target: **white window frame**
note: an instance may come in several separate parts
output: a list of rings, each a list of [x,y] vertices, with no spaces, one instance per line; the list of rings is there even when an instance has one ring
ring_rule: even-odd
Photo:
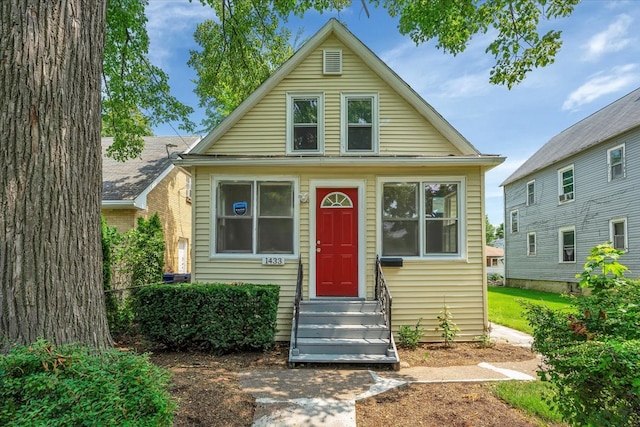
[[[558,204],[562,204],[572,202],[575,200],[576,184],[575,169],[574,164],[572,164],[558,170]],[[572,171],[572,181],[573,191],[565,193],[564,188],[562,176],[564,172],[571,170]]]
[[[234,175],[211,175],[211,203],[210,234],[211,238],[210,245],[210,258],[226,258],[261,259],[265,256],[274,255],[287,259],[297,259],[299,255],[299,223],[300,201],[299,178],[292,176],[266,176],[262,175],[258,176]],[[256,224],[257,220],[258,199],[257,185],[262,182],[288,182],[292,184],[293,192],[293,253],[289,254],[277,253],[278,254],[260,253],[257,252],[257,228]],[[254,221],[253,222],[252,236],[253,242],[252,248],[252,253],[216,253],[217,235],[217,190],[219,182],[234,182],[253,182],[254,186],[251,204]]]
[[[418,196],[418,240],[419,256],[414,256],[404,255],[401,257],[406,259],[453,260],[461,260],[463,261],[467,259],[467,229],[465,219],[467,215],[466,208],[466,177],[462,176],[415,176],[413,177],[384,177],[378,179],[377,210],[376,221],[378,230],[382,230],[382,223],[383,186],[387,183],[418,183],[419,187]],[[440,253],[425,254],[426,243],[425,240],[425,216],[424,183],[454,183],[458,184],[459,195],[458,200],[459,207],[457,220],[458,224],[457,237],[458,253],[454,254]],[[378,253],[382,254],[382,232],[379,232],[377,237],[378,241]]]
[[[625,143],[618,145],[607,150],[607,161],[608,177],[608,181],[610,182],[617,179],[622,179],[626,177],[626,152]],[[614,166],[611,162],[611,153],[616,150],[622,150],[622,158],[621,162],[622,170],[622,175],[618,177],[614,178],[612,172],[612,167]]]
[[[378,93],[343,92],[341,95],[340,116],[341,128],[341,154],[348,155],[375,154],[379,154],[379,97]],[[372,130],[372,145],[371,150],[348,150],[348,133],[349,127],[347,110],[348,106],[348,100],[351,98],[371,98],[372,106],[372,122],[371,126]]]
[[[535,179],[528,182],[527,181],[526,188],[526,205],[529,206],[534,204],[535,202]],[[531,192],[529,191],[530,187],[532,187],[533,191]]]
[[[510,233],[515,233],[519,232],[519,211],[516,209],[510,211],[509,222],[509,227]],[[514,213],[515,215],[515,230],[514,227]]]
[[[567,226],[558,228],[558,245],[559,253],[558,251],[559,259],[559,263],[564,264],[575,264],[577,259],[577,238],[575,228],[575,226]],[[565,232],[573,232],[574,240],[574,249],[573,247],[574,252],[572,261],[565,261],[563,256],[564,246],[563,248],[564,241],[563,237]]]
[[[615,230],[614,225],[622,223],[624,228],[624,246],[622,249],[618,248],[617,249],[626,251],[628,248],[628,236],[627,217],[622,217],[620,218],[614,218],[609,221],[609,226],[610,242],[615,245]]]
[[[534,232],[529,232],[527,235],[527,256],[535,256],[537,252],[537,246],[536,233]],[[533,238],[533,251],[531,251],[531,245],[530,240],[532,236]]]
[[[289,155],[312,155],[323,154],[325,145],[324,136],[324,92],[286,92],[286,153]],[[317,116],[318,121],[317,126],[317,146],[315,150],[296,150],[294,147],[294,115],[293,104],[294,100],[302,98],[317,98],[318,111]]]

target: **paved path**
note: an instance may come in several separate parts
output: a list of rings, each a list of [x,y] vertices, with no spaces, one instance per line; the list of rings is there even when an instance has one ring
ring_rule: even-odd
[[[368,370],[317,369],[263,370],[248,371],[240,374],[240,383],[243,389],[255,397],[257,405],[253,427],[295,426],[334,427],[356,427],[356,401],[372,396],[409,383],[476,382],[511,380],[535,380],[539,359],[532,359],[527,361],[488,364],[483,362],[477,365],[448,367],[418,367],[404,368],[398,372],[387,371],[379,372]],[[491,335],[493,339],[517,345],[526,345],[532,341],[530,336],[494,324]]]

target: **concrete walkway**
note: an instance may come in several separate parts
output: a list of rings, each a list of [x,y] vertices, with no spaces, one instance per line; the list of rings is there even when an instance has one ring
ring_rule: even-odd
[[[293,426],[356,427],[356,401],[372,396],[409,383],[476,382],[511,380],[535,380],[540,359],[535,358],[527,361],[488,364],[484,362],[474,366],[435,367],[416,367],[404,368],[397,372],[390,371],[376,372],[370,370],[316,369],[258,370],[240,373],[240,383],[242,388],[256,398],[257,406],[254,418],[253,427]],[[530,345],[531,336],[497,325],[493,325],[491,337],[500,342],[505,342],[515,345]]]

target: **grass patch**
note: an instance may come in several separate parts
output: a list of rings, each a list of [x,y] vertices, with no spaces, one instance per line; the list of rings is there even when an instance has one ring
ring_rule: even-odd
[[[523,315],[523,308],[518,301],[524,301],[544,305],[553,309],[567,309],[571,307],[568,297],[559,294],[515,288],[500,287],[488,286],[488,317],[491,322],[506,326],[523,332],[531,334],[533,330]]]
[[[492,388],[494,394],[505,401],[510,405],[524,411],[545,421],[555,423],[563,423],[562,416],[546,402],[555,396],[555,392],[552,385],[548,382],[536,381],[502,381],[495,384]]]

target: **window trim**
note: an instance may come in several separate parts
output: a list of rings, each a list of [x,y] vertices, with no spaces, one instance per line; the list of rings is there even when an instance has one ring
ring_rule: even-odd
[[[185,199],[187,203],[191,204],[192,202],[193,186],[192,179],[191,175],[186,175],[185,186]]]
[[[566,226],[558,228],[558,256],[559,254],[558,262],[561,264],[575,264],[577,259],[577,238],[575,230],[575,226]],[[563,258],[563,234],[570,231],[573,232],[574,240],[574,252],[573,261],[565,261]]]
[[[518,209],[510,210],[510,214],[509,218],[510,220],[509,224],[509,229],[511,234],[520,232],[519,231],[519,213]],[[516,224],[515,231],[513,226],[514,224],[513,217],[514,219],[514,212],[515,214],[516,219],[515,226]]]
[[[624,228],[624,248],[618,250],[628,251],[628,234],[627,217],[620,217],[614,218],[609,220],[609,231],[610,241],[615,248],[615,239],[614,241],[615,234],[614,225],[617,224],[622,223]]]
[[[382,216],[383,190],[384,184],[389,183],[419,183],[418,200],[418,242],[419,254],[415,256],[404,255],[401,257],[405,259],[426,260],[455,260],[466,261],[468,256],[467,252],[466,201],[467,197],[466,188],[466,176],[439,176],[383,177],[378,178],[377,183],[378,189],[376,207],[377,211],[376,215],[377,237],[377,252],[382,254],[382,226],[383,220]],[[454,254],[440,253],[442,254],[425,254],[425,217],[424,188],[421,186],[425,183],[458,183],[460,196],[458,199],[459,208],[457,222],[458,220],[458,253]]]
[[[365,93],[357,92],[342,92],[340,95],[340,136],[341,140],[340,145],[341,154],[346,155],[379,154],[379,94],[374,92]],[[349,129],[347,109],[349,98],[371,98],[372,102],[372,150],[348,150],[348,130]]]
[[[298,177],[292,176],[276,176],[260,175],[256,176],[238,175],[211,175],[210,180],[211,184],[210,203],[210,251],[209,258],[213,259],[232,258],[236,259],[240,258],[245,259],[262,259],[263,257],[272,255],[288,259],[298,259],[300,251],[299,242],[300,191]],[[257,223],[258,195],[257,188],[258,184],[265,182],[287,182],[291,183],[293,191],[293,253],[289,254],[277,253],[274,254],[257,252]],[[217,187],[219,182],[253,182],[252,202],[251,200],[253,222],[252,229],[253,249],[252,253],[216,253],[217,235]]]
[[[324,92],[286,92],[286,155],[311,155],[324,154],[325,147],[324,128]],[[295,150],[293,146],[293,128],[294,124],[293,107],[294,100],[299,98],[317,98],[318,108],[317,116],[318,121],[317,126],[317,150]]]
[[[558,203],[559,205],[572,202],[575,200],[576,185],[575,172],[575,168],[573,163],[569,165],[557,170],[558,184]],[[563,173],[572,169],[572,180],[573,192],[564,193],[564,188],[562,176]],[[570,197],[564,197],[564,200],[560,199],[566,194],[570,194]]]
[[[537,252],[537,240],[536,233],[534,232],[531,232],[527,233],[527,256],[536,256]],[[531,237],[533,237],[533,251],[531,251],[531,247],[530,240]]]
[[[625,143],[622,143],[607,150],[607,160],[608,182],[610,182],[619,179],[624,179],[626,176],[626,150]],[[611,153],[617,149],[622,149],[622,157],[621,161],[622,169],[622,174],[620,177],[614,178],[612,172]]]
[[[526,205],[529,206],[535,204],[535,179],[534,179],[527,182],[526,187]],[[532,186],[533,190],[530,194],[529,190],[529,187]],[[529,199],[531,198],[532,200]]]

